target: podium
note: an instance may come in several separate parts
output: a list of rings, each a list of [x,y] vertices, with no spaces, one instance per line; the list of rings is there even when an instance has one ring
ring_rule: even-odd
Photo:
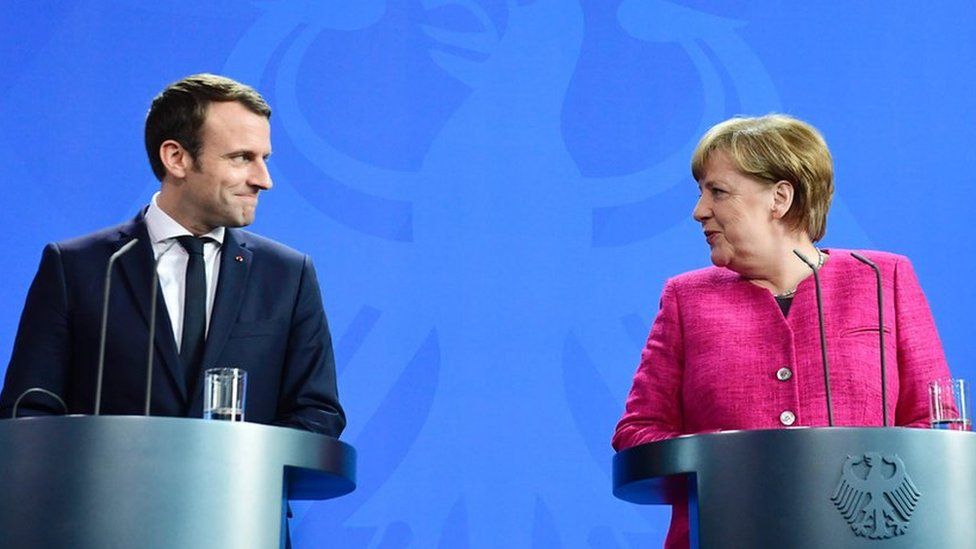
[[[330,437],[294,429],[247,423],[237,423],[180,418],[129,416],[65,416],[0,420],[0,545],[15,548],[131,548],[152,549],[232,547],[236,549],[280,547],[284,536],[284,513],[288,499],[327,499],[348,493],[355,489],[355,451],[351,446]]]
[[[687,492],[692,546],[707,548],[860,548],[883,549],[931,547],[976,547],[976,433],[903,428],[794,428],[775,430],[738,431],[686,436],[639,446],[619,452],[613,459],[613,490],[616,497],[638,504],[664,504],[673,502],[680,493]]]

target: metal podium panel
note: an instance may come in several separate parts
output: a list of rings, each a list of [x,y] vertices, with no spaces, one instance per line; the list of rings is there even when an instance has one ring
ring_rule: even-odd
[[[333,438],[293,429],[254,424],[179,418],[117,416],[67,416],[0,420],[0,546],[20,548],[66,548],[85,549],[136,548],[154,549],[231,547],[264,549],[281,545],[284,499],[325,499],[345,494],[355,489],[355,450]]]
[[[678,490],[698,490],[690,499],[694,506],[697,499],[697,533],[701,548],[755,548],[760,547],[897,549],[927,547],[976,547],[976,433],[903,428],[798,428],[790,429],[729,432],[688,436],[639,446],[620,452],[614,458],[614,495],[633,503],[656,504],[672,502]]]

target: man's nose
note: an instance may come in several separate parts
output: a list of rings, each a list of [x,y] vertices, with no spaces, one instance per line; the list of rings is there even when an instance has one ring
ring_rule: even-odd
[[[254,163],[254,168],[250,178],[249,179],[249,184],[264,190],[270,190],[273,186],[273,182],[271,178],[269,169],[265,160],[261,159]]]

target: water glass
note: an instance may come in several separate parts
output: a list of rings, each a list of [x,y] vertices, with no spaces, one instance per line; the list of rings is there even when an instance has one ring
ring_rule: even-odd
[[[971,430],[971,417],[970,386],[964,379],[943,379],[929,382],[930,425],[932,429],[966,431]]]
[[[238,422],[244,421],[245,412],[247,372],[238,368],[214,368],[206,370],[205,374],[203,412],[203,418],[208,419]]]

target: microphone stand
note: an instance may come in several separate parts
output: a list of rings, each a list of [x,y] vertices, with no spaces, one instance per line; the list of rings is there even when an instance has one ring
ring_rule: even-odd
[[[146,416],[150,416],[150,410],[154,353],[154,339],[156,328],[156,316],[158,297],[158,270],[159,264],[162,259],[174,246],[179,241],[173,240],[156,259],[154,264],[151,289],[151,297],[146,368],[146,388],[144,414]]]
[[[820,339],[826,396],[828,419],[828,426],[834,427],[832,408],[832,403],[829,374],[829,367],[826,343],[822,294],[817,265],[813,263],[798,250],[794,248],[793,253],[812,270],[815,281]]]
[[[880,349],[881,373],[881,390],[883,414],[883,426],[888,427],[887,406],[886,373],[885,344],[884,332],[883,299],[882,282],[880,269],[874,262],[855,252],[851,252],[851,256],[874,270],[876,277],[877,296]]]
[[[125,244],[110,256],[106,269],[104,289],[102,318],[98,361],[97,370],[96,390],[94,412],[96,416],[100,414],[100,408],[103,378],[108,316],[111,281],[111,276],[114,264],[118,258],[132,249],[139,240],[135,238]]]

